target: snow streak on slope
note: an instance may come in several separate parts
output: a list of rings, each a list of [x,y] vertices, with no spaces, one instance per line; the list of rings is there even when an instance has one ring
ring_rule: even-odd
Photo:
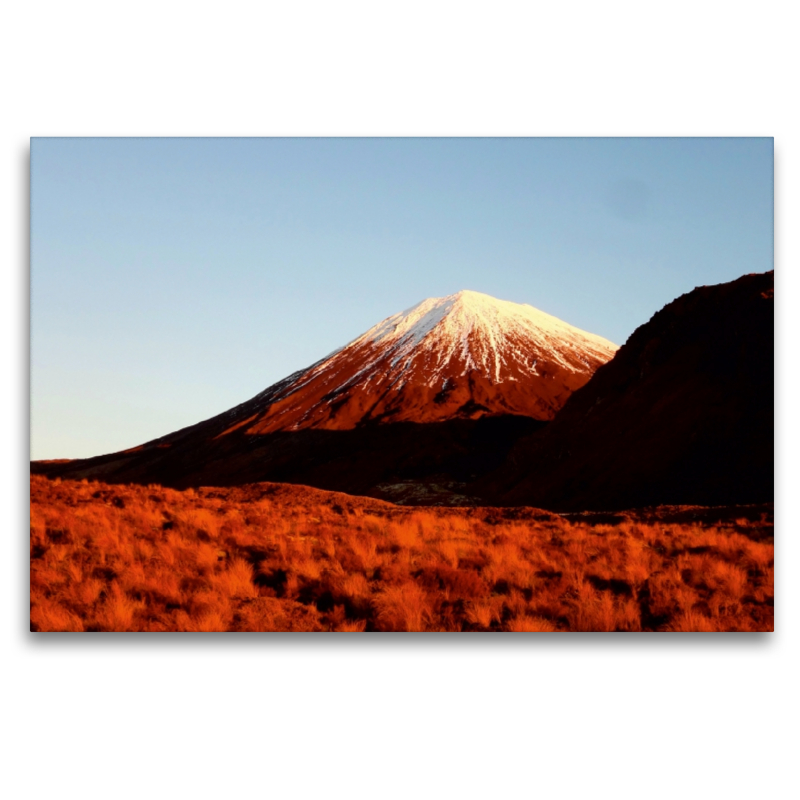
[[[428,383],[432,386],[439,382],[453,359],[458,359],[463,365],[462,375],[471,369],[493,377],[496,382],[501,382],[501,368],[509,366],[509,359],[518,358],[521,364],[529,361],[529,371],[535,375],[537,359],[531,351],[520,352],[519,342],[529,345],[532,337],[540,345],[534,349],[536,356],[552,356],[564,369],[583,373],[588,365],[587,359],[607,359],[607,352],[616,350],[616,346],[601,337],[581,331],[554,317],[529,306],[498,300],[481,293],[464,290],[449,297],[428,299],[408,310],[390,317],[372,328],[349,346],[370,342],[391,348],[393,365],[402,362],[407,365],[426,351],[434,354],[436,366],[431,372]]]
[[[585,383],[596,369],[612,357],[617,348],[612,342],[574,327],[533,307],[499,300],[477,292],[463,291],[447,297],[428,299],[379,323],[361,336],[308,369],[292,375],[231,412],[238,428],[246,418],[252,433],[312,427],[343,430],[369,422],[426,422],[514,413],[549,420],[574,390]]]

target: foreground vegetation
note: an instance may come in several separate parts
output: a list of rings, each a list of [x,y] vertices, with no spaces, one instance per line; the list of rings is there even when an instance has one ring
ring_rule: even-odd
[[[156,486],[116,486],[31,476],[31,630],[39,631],[768,631],[773,629],[773,551],[771,506],[712,509],[668,507],[621,514],[558,515],[534,509],[456,508],[405,508],[374,500],[282,484],[256,484],[237,488],[176,491]]]

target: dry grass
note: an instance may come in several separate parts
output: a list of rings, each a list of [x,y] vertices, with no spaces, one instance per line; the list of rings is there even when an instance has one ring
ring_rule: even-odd
[[[155,486],[111,486],[93,482],[57,481],[31,476],[31,629],[39,631],[696,631],[772,631],[774,575],[771,507],[719,509],[662,508],[633,513],[559,516],[534,509],[410,508],[297,486],[261,484],[230,489],[202,489],[179,492]]]

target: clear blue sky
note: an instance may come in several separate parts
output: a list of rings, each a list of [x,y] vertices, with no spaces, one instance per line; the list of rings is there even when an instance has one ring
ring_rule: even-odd
[[[773,142],[767,139],[34,139],[31,146],[32,458],[85,457],[133,446],[223,411],[351,340],[378,321],[425,298],[470,289],[533,306],[620,344],[663,305],[698,285],[718,283],[773,268]]]

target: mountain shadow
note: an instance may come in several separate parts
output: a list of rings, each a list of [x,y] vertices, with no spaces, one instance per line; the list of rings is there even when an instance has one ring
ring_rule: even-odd
[[[241,429],[220,436],[205,423],[131,450],[87,459],[58,462],[32,462],[30,472],[69,479],[91,479],[111,483],[159,484],[178,489],[203,486],[232,486],[263,481],[283,482],[407,502],[446,504],[470,504],[472,500],[455,490],[501,466],[514,442],[548,424],[525,417],[505,416],[431,423],[371,424],[347,431],[308,429],[261,434],[250,434]],[[417,491],[406,491],[413,484]]]

